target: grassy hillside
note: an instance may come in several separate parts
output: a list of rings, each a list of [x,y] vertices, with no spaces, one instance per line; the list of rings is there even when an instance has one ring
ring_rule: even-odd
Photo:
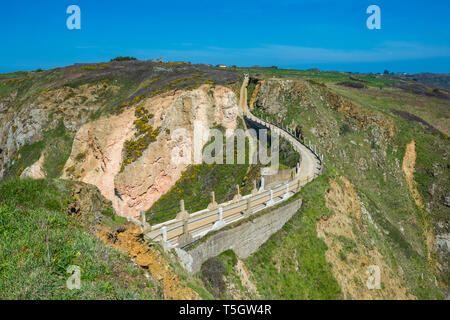
[[[21,175],[25,168],[29,167],[39,159],[42,153],[44,154],[44,160],[42,166],[43,172],[47,178],[58,178],[61,176],[64,165],[70,154],[73,140],[73,136],[66,129],[63,122],[59,121],[54,129],[51,128],[44,132],[42,139],[33,143],[24,145],[19,151],[16,159],[11,164],[5,174],[5,178],[14,177],[18,177]]]
[[[341,297],[341,290],[325,258],[326,244],[316,235],[316,223],[324,215],[330,215],[324,203],[323,195],[328,187],[329,170],[323,175],[315,180],[302,190],[300,196],[303,200],[303,206],[283,228],[269,239],[259,250],[244,261],[252,273],[260,294],[266,299],[337,299]]]
[[[156,284],[146,278],[143,271],[129,260],[126,256],[107,246],[94,235],[93,228],[98,220],[117,226],[117,219],[109,218],[110,212],[107,207],[98,206],[97,210],[104,213],[85,212],[82,216],[68,214],[67,210],[74,199],[70,192],[71,188],[70,183],[57,180],[44,180],[12,179],[1,183],[0,189],[0,299],[150,299],[161,298]],[[81,290],[69,290],[65,284],[70,275],[66,271],[71,264],[81,267]],[[95,199],[95,193],[90,196]]]
[[[365,214],[365,223],[375,228],[374,232],[359,230],[353,231],[361,243],[370,243],[380,251],[389,268],[401,274],[401,282],[408,288],[408,293],[418,298],[443,298],[442,289],[448,286],[448,273],[445,266],[449,256],[439,256],[431,240],[438,234],[446,232],[449,210],[443,203],[449,180],[448,139],[444,133],[450,129],[441,120],[448,116],[448,100],[413,95],[396,88],[377,88],[390,82],[382,79],[365,79],[368,88],[362,89],[348,88],[336,84],[349,76],[338,73],[325,73],[268,69],[250,71],[261,74],[263,78],[282,77],[299,81],[302,92],[280,91],[278,99],[282,108],[275,110],[261,106],[255,112],[283,123],[295,124],[300,127],[306,139],[317,145],[325,154],[325,165],[328,170],[338,169],[352,185]],[[326,193],[319,185],[320,180],[308,186],[305,196],[305,207],[297,217],[260,249],[248,262],[260,289],[268,298],[299,297],[340,297],[329,279],[330,271],[340,263],[330,260],[323,264],[324,272],[320,267],[325,251],[319,244],[314,248],[315,239],[310,234],[317,232],[315,222],[311,222],[309,234],[304,223],[295,228],[300,219],[309,219],[312,206],[317,215],[324,214],[323,204]],[[409,188],[402,166],[407,144],[415,140],[417,155],[414,178],[418,186],[423,207],[419,207]],[[406,110],[412,114],[418,114],[432,125],[427,126],[412,119],[392,112],[393,109]],[[312,260],[318,269],[310,274],[305,263]],[[318,277],[313,283],[302,284],[306,275]],[[317,195],[318,199],[311,204],[309,192]],[[357,263],[358,258],[345,262],[348,266]],[[282,264],[278,272],[273,272],[276,264]],[[344,240],[332,243],[344,247]],[[318,289],[313,286],[323,283],[325,288]],[[289,256],[297,251],[297,261]],[[291,272],[296,264],[299,272]],[[328,249],[327,254],[330,259],[332,250]],[[334,278],[339,279],[339,275],[334,271]]]

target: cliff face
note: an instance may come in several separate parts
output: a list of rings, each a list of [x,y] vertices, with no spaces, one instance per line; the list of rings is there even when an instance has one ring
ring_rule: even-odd
[[[182,171],[186,169],[192,159],[189,155],[193,156],[194,120],[204,128],[210,128],[216,125],[221,125],[231,133],[237,126],[238,109],[236,95],[228,88],[221,86],[202,85],[199,89],[171,91],[151,98],[145,99],[127,107],[122,113],[105,116],[93,121],[64,114],[64,123],[71,127],[74,137],[73,143],[69,158],[63,162],[62,178],[83,181],[97,186],[103,195],[112,202],[118,214],[124,216],[137,216],[141,210],[147,210],[160,196],[168,191],[181,176]],[[19,156],[18,150],[26,145],[41,141],[44,135],[44,131],[56,126],[57,120],[49,121],[49,113],[42,105],[53,101],[50,97],[39,102],[39,106],[31,104],[9,120],[4,120],[1,128],[5,134],[1,137],[4,151],[3,156],[5,163]],[[125,149],[126,141],[136,141],[136,137],[140,118],[135,113],[139,106],[141,113],[145,111],[150,116],[149,125],[158,130],[154,141],[139,149],[140,153],[136,160],[124,166],[127,156]],[[38,159],[30,165],[21,169],[18,173],[21,177],[42,178],[46,176],[43,167],[47,153],[45,148],[37,148],[35,157]],[[207,141],[205,136],[199,148]]]
[[[103,118],[82,126],[76,134],[71,154],[64,168],[64,178],[71,178],[96,185],[107,199],[111,200],[118,214],[124,216],[138,216],[139,212],[148,208],[174,185],[188,165],[186,159],[193,149],[194,121],[199,121],[204,128],[210,128],[217,124],[234,131],[237,124],[238,110],[236,96],[230,89],[220,86],[214,88],[205,85],[195,90],[170,92],[141,101],[136,105],[129,108],[119,115]],[[141,155],[134,161],[122,167],[126,157],[124,146],[136,136],[136,107],[141,112],[146,109],[151,118],[149,124],[159,132],[154,141],[141,151]],[[207,141],[203,138],[200,148]]]
[[[310,90],[307,85],[303,82],[279,79],[280,80],[263,80],[257,83],[250,102],[250,108],[254,107],[265,110],[269,113],[276,114],[279,119],[285,118],[288,110],[283,106],[287,103],[288,96],[294,98],[300,98],[301,106],[307,107],[313,103],[310,97]]]
[[[332,267],[335,277],[341,288],[345,299],[373,300],[378,299],[415,299],[415,297],[407,293],[407,289],[402,280],[400,268],[396,270],[391,267],[376,246],[367,246],[359,234],[367,234],[368,222],[364,217],[364,209],[351,183],[344,177],[339,177],[339,182],[333,180],[329,181],[330,190],[325,196],[325,202],[332,215],[329,219],[321,219],[317,224],[317,233],[319,238],[323,239],[327,246],[326,259]],[[368,290],[365,286],[367,277],[366,270],[369,265],[379,266],[384,290]]]

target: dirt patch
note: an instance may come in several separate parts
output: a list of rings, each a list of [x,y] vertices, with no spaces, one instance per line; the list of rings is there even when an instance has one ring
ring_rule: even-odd
[[[366,234],[367,226],[362,216],[361,205],[358,197],[352,185],[345,177],[335,180],[330,180],[330,188],[325,196],[326,205],[332,214],[331,218],[325,218],[319,221],[317,225],[318,237],[324,240],[328,248],[326,252],[326,260],[330,263],[335,277],[341,288],[345,299],[414,299],[415,297],[407,293],[407,289],[403,284],[401,278],[396,270],[392,270],[376,247],[363,241],[362,236]],[[368,289],[368,266],[378,266],[380,271],[380,289]]]
[[[140,229],[134,225],[128,224],[115,230],[104,227],[98,230],[98,234],[103,241],[125,253],[133,259],[136,264],[150,272],[151,276],[161,287],[163,291],[163,298],[169,300],[199,300],[200,298],[194,290],[188,287],[186,283],[182,281],[158,250],[151,246],[143,239],[143,235]]]
[[[415,141],[413,140],[407,144],[403,161],[402,167],[409,190],[414,201],[424,217],[423,222],[423,231],[426,239],[427,251],[428,260],[431,266],[434,266],[432,255],[432,251],[435,246],[435,238],[432,231],[426,210],[424,208],[422,197],[417,187],[417,184],[414,178],[415,166],[416,160]]]
[[[157,248],[152,246],[144,240],[144,236],[139,227],[131,223],[127,223],[119,225],[116,223],[112,224],[106,216],[105,212],[111,209],[111,201],[107,200],[100,192],[96,186],[75,181],[65,180],[56,180],[63,183],[56,185],[62,190],[70,190],[71,202],[67,204],[66,213],[82,221],[84,225],[88,226],[90,231],[101,239],[108,246],[115,248],[129,256],[134,263],[148,272],[150,276],[158,285],[161,289],[163,298],[169,300],[196,300],[200,299],[197,293],[189,287],[175,272]]]
[[[405,153],[402,166],[403,171],[405,174],[406,181],[408,185],[411,194],[416,204],[420,209],[424,209],[422,198],[417,188],[417,185],[414,179],[415,165],[416,161],[415,142],[413,139],[409,144],[407,144]]]

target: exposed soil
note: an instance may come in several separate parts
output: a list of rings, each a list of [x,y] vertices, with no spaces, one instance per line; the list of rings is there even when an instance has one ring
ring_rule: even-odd
[[[64,184],[60,187],[69,189],[73,200],[67,206],[66,213],[79,219],[89,227],[90,232],[94,233],[107,245],[117,249],[129,256],[134,263],[148,272],[150,277],[156,282],[161,289],[163,298],[169,300],[196,300],[200,299],[199,295],[182,280],[180,278],[162,255],[158,249],[146,242],[140,228],[131,223],[120,224],[122,225],[107,223],[103,214],[107,209],[111,210],[111,202],[104,198],[96,186],[74,181],[64,180]]]
[[[179,277],[157,249],[150,245],[143,239],[143,235],[140,229],[136,225],[128,224],[118,229],[114,230],[104,226],[98,229],[98,234],[105,243],[114,247],[125,253],[133,259],[136,264],[143,268],[148,270],[152,278],[155,279],[162,289],[164,299],[169,300],[200,300],[199,296],[193,289],[189,288],[185,282]]]
[[[411,194],[416,204],[420,209],[424,209],[422,198],[417,188],[417,185],[414,179],[415,165],[416,161],[415,142],[413,139],[406,147],[405,154],[403,160],[402,168]]]
[[[414,201],[417,206],[421,211],[424,216],[423,223],[423,229],[426,240],[428,260],[429,260],[431,266],[434,266],[432,255],[432,251],[435,246],[435,238],[431,229],[427,212],[425,211],[423,202],[422,197],[417,187],[417,184],[414,178],[415,167],[416,161],[415,141],[413,140],[407,144],[403,161],[402,167],[409,190]]]
[[[317,225],[318,236],[324,240],[328,248],[326,252],[326,259],[331,265],[334,275],[340,286],[345,299],[414,299],[415,297],[409,294],[397,270],[393,270],[385,261],[383,256],[375,246],[369,246],[361,239],[367,231],[367,226],[362,214],[360,201],[352,185],[345,177],[341,177],[338,181],[330,180],[330,189],[325,195],[326,205],[332,214],[330,218],[320,220]],[[381,273],[381,289],[369,289],[366,284],[368,279],[367,268],[373,265],[378,266]]]

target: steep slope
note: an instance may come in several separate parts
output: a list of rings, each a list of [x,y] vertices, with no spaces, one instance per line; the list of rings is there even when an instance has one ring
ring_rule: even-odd
[[[115,228],[124,222],[112,215],[110,203],[102,197],[97,188],[82,183],[58,180],[43,180],[16,179],[3,182],[0,186],[0,299],[160,299],[162,295],[155,280],[149,279],[146,273],[124,255],[103,243],[97,236],[97,228]],[[66,286],[71,273],[67,272],[70,266],[77,266],[80,271],[80,288],[71,290]]]
[[[262,247],[246,264],[257,284],[258,289],[268,298],[319,298],[328,297],[361,298],[439,298],[448,286],[448,248],[434,245],[434,237],[444,240],[447,233],[449,208],[445,206],[445,192],[448,188],[448,139],[391,113],[389,107],[404,108],[400,105],[395,105],[403,93],[397,89],[383,89],[383,100],[389,102],[388,108],[374,99],[379,93],[369,82],[369,89],[352,89],[335,86],[324,73],[326,85],[316,80],[304,79],[266,79],[259,81],[252,99],[254,112],[275,122],[296,126],[305,138],[325,153],[326,181],[313,183],[305,188],[304,208],[299,214],[304,217],[294,217],[290,225]],[[402,161],[408,162],[405,147],[414,139],[423,151],[433,145],[434,152],[417,152],[415,171],[407,170],[406,177],[402,167]],[[365,286],[366,270],[369,265],[378,265],[381,270],[381,291],[371,291]],[[415,202],[419,195],[428,203],[421,208]],[[330,271],[339,286],[340,290],[333,289],[337,283],[329,281]],[[438,170],[433,181],[426,177],[434,170]],[[445,100],[440,100],[438,110],[444,109]],[[410,189],[412,176],[415,180],[416,189]],[[313,277],[316,282],[308,283],[304,277]],[[274,274],[272,263],[278,276],[269,278],[268,274]],[[320,271],[322,258],[328,262]],[[352,201],[353,205],[346,207],[346,201]],[[431,187],[435,193],[429,197]],[[315,294],[309,293],[315,287]],[[406,93],[405,101],[410,100]]]

